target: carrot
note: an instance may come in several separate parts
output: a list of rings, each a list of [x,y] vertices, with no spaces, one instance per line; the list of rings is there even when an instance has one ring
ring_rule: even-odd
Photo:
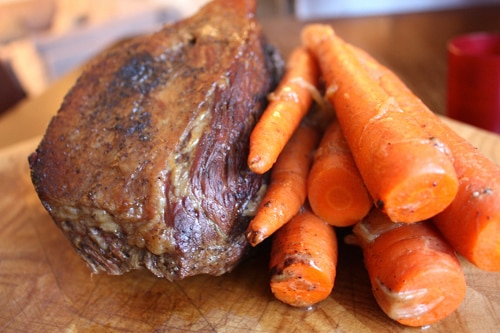
[[[313,57],[303,48],[297,48],[291,54],[287,63],[286,71],[277,88],[269,97],[270,102],[251,133],[249,146],[248,165],[251,171],[262,174],[270,170],[288,141],[311,106],[313,98],[313,93],[318,83],[319,70]]]
[[[356,48],[356,53],[384,89],[395,97],[399,104],[404,108],[408,115],[413,117],[428,133],[442,142],[448,147],[454,157],[454,165],[459,181],[459,186],[457,195],[453,202],[441,213],[434,217],[433,221],[444,236],[459,253],[481,269],[492,271],[500,271],[500,166],[489,159],[444,123],[417,97],[410,90],[394,73],[367,54]]]
[[[384,91],[362,66],[352,52],[346,48],[344,41],[334,34],[333,29],[328,25],[312,24],[303,28],[302,39],[305,46],[313,53],[317,60],[326,83],[326,96],[333,105],[347,142],[350,148],[359,170],[376,206],[380,208],[394,221],[411,223],[432,217],[446,208],[457,194],[458,182],[453,165],[446,153],[435,147],[435,141],[413,120],[409,118],[393,97]]]
[[[255,216],[250,222],[246,232],[247,241],[254,247],[268,237],[299,212],[306,199],[307,193],[307,177],[313,157],[314,150],[319,140],[319,134],[315,127],[303,124],[297,128],[297,129],[290,140],[286,145],[271,172],[270,181],[269,186],[258,208]]]
[[[336,235],[333,227],[312,213],[309,209],[306,208],[275,233],[272,242],[270,257],[270,271],[271,275],[270,284],[271,290],[275,297],[286,304],[298,307],[306,307],[311,306],[327,298],[333,289],[336,273],[337,256],[338,252]]]
[[[436,322],[448,316],[457,309],[465,297],[466,289],[466,280],[458,259],[453,249],[428,220],[411,224],[399,223],[394,223],[378,209],[374,209],[364,220],[354,226],[353,231],[363,251],[365,266],[369,275],[374,296],[381,309],[391,318],[402,324],[410,326],[425,326]]]
[[[355,163],[337,120],[333,120],[326,130],[316,151],[308,179],[308,200],[313,212],[328,223],[340,227],[352,225],[359,221],[369,212],[373,202],[365,187],[363,180]]]

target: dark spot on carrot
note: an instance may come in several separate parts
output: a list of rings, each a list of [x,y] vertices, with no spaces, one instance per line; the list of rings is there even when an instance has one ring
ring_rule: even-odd
[[[290,257],[286,259],[283,264],[284,268],[285,268],[292,265],[297,262],[298,262],[297,258],[293,257]]]
[[[270,275],[272,276],[276,275],[280,275],[283,274],[283,269],[281,268],[277,265],[276,265],[272,267],[271,267],[270,271]]]

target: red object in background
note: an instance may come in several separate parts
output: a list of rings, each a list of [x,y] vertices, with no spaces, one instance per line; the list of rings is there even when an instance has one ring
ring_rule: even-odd
[[[447,112],[448,117],[491,131],[500,133],[500,32],[496,33],[474,33],[456,37],[448,43]]]

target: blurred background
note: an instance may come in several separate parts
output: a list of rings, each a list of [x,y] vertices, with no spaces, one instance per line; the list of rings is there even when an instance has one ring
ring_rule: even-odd
[[[192,14],[208,0],[0,0],[0,113],[11,107],[24,98],[36,96],[42,92],[53,82],[111,44],[124,38],[157,30],[164,24],[175,21]],[[447,9],[452,8],[500,2],[498,0],[317,0],[258,0],[258,16],[265,17],[285,15],[292,16],[304,21],[325,18],[337,18]]]
[[[7,79],[15,87],[8,90],[18,90],[17,96],[13,91],[9,91],[13,98],[24,95],[33,96],[43,92],[49,84],[72,69],[81,64],[109,45],[121,39],[135,35],[150,32],[158,29],[164,24],[192,14],[207,0],[75,0],[0,0],[0,58],[2,65],[3,78],[0,83],[3,96],[7,93]]]

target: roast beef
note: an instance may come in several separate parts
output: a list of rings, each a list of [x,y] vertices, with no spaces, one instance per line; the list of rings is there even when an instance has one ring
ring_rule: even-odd
[[[90,63],[67,95],[36,150],[29,158],[32,181],[41,201],[55,222],[93,271],[120,274],[144,266],[159,277],[175,280],[198,274],[220,275],[232,269],[249,250],[244,231],[265,187],[265,177],[250,172],[246,165],[249,133],[266,105],[266,96],[276,84],[282,70],[282,62],[278,54],[266,41],[255,17],[255,0],[217,0],[208,4],[192,17],[166,26],[154,34],[134,38],[108,50]]]

